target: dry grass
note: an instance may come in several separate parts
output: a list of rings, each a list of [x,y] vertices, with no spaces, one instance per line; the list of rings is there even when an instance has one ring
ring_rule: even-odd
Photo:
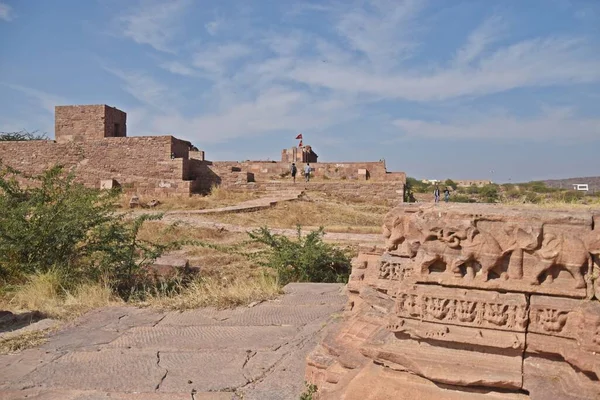
[[[555,200],[542,199],[539,203],[525,203],[521,201],[504,201],[500,204],[506,205],[515,206],[526,208],[533,208],[531,209],[540,208],[546,209],[565,210],[595,211],[600,210],[600,200],[596,201],[596,199],[587,204],[579,203],[557,201]]]
[[[79,285],[70,291],[64,289],[60,275],[53,271],[29,276],[27,283],[16,287],[14,291],[5,294],[0,302],[0,308],[16,313],[31,311],[37,311],[50,318],[63,319],[68,319],[76,317],[92,309],[115,304],[119,301],[108,286],[100,283],[86,283]]]
[[[50,330],[46,329],[47,330],[36,330],[26,331],[17,335],[12,335],[6,338],[0,339],[0,355],[8,354],[39,346],[47,341],[47,336]]]
[[[265,274],[261,274],[251,279],[236,278],[232,280],[210,277],[196,280],[183,289],[180,294],[172,296],[166,295],[155,295],[145,302],[146,305],[162,309],[169,309],[184,310],[210,306],[220,308],[229,308],[246,305],[256,301],[263,301],[275,298],[281,293],[281,287],[275,278]]]
[[[188,197],[180,196],[150,196],[152,195],[139,196],[141,203],[146,204],[152,200],[157,200],[161,203],[151,210],[156,210],[157,212],[171,210],[197,210],[224,207],[236,205],[242,202],[258,198],[263,194],[256,192],[241,192],[224,189],[217,187],[213,187],[210,194],[205,196],[201,195],[193,195]],[[131,198],[131,194],[123,194],[119,199],[118,206],[125,209],[129,208],[129,202]]]
[[[351,203],[336,201],[298,201],[281,203],[269,209],[248,213],[223,214],[210,216],[212,220],[244,226],[266,226],[280,228],[293,228],[298,225],[315,227],[323,226],[327,232],[332,228],[339,232],[342,227],[349,229],[360,229],[376,227],[380,227],[384,216],[389,211],[389,207],[376,205]]]

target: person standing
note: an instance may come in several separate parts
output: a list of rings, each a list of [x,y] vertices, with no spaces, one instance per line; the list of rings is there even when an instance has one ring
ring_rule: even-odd
[[[296,180],[297,168],[295,164],[296,163],[292,163],[290,172],[293,179],[294,184]]]
[[[447,186],[444,191],[444,199],[446,203],[448,203],[450,194],[450,192]]]
[[[304,169],[305,177],[306,182],[309,182],[310,178],[310,176],[311,168],[309,163],[307,163]]]
[[[438,186],[436,186],[434,190],[434,198],[435,203],[438,203],[440,198],[440,191]]]

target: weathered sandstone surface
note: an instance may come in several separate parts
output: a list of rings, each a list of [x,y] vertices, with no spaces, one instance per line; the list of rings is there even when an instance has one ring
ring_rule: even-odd
[[[307,358],[306,380],[318,385],[321,399],[373,400],[391,399],[600,399],[600,277],[600,216],[588,211],[541,210],[487,205],[403,205],[390,211],[384,220],[383,231],[386,241],[383,247],[363,246],[355,260],[348,288],[349,298],[345,319]]]

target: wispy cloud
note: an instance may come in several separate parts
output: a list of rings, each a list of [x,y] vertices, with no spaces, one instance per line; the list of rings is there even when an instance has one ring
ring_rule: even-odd
[[[53,114],[56,105],[63,105],[68,104],[67,100],[63,97],[42,91],[32,88],[20,85],[4,83],[0,83],[1,84],[9,88],[22,93],[34,100],[38,103],[40,107],[49,112]]]
[[[368,94],[389,99],[403,99],[413,101],[439,101],[464,96],[482,96],[506,91],[517,88],[568,85],[575,83],[587,83],[600,81],[600,56],[596,55],[591,48],[586,48],[585,43],[577,39],[554,37],[555,38],[525,40],[496,50],[487,56],[482,58],[472,66],[439,67],[431,72],[423,72],[419,69],[408,69],[386,74],[374,74],[359,65],[342,65],[327,63],[322,63],[317,60],[298,63],[296,68],[288,72],[287,76],[295,81],[339,91]]]
[[[14,14],[11,6],[3,2],[0,2],[0,20],[3,20],[8,22],[13,20],[14,18]]]
[[[454,64],[460,66],[464,66],[469,64],[480,56],[488,47],[490,45],[501,38],[507,26],[503,23],[502,18],[497,15],[488,19],[480,26],[470,34],[464,46],[458,50],[454,60]]]
[[[130,38],[140,44],[147,44],[160,51],[170,53],[175,53],[175,49],[172,45],[172,41],[178,32],[179,28],[178,20],[190,2],[189,0],[172,0],[168,1],[146,0],[142,0],[135,9],[131,10],[129,14],[121,18],[121,22],[124,24],[123,31],[123,35]]]
[[[304,130],[320,130],[339,122],[352,119],[355,115],[348,103],[331,99],[317,100],[313,97],[300,91],[291,90],[281,87],[274,87],[262,93],[254,100],[238,102],[218,112],[187,118],[179,114],[158,115],[147,122],[160,131],[173,131],[180,132],[180,136],[188,139],[205,143],[213,143],[224,142],[235,138],[262,135],[274,132],[292,132]]]
[[[104,69],[122,80],[125,83],[124,90],[143,104],[162,111],[172,111],[174,107],[173,101],[173,91],[168,88],[168,86],[157,81],[152,77],[145,73],[137,71],[126,71],[115,68],[104,67]]]
[[[205,28],[208,33],[212,36],[214,36],[218,33],[224,22],[222,19],[218,18],[215,19],[205,24]]]
[[[209,73],[218,75],[226,71],[231,63],[252,53],[252,49],[244,44],[236,43],[225,43],[223,44],[208,46],[204,49],[196,53],[193,58],[193,65],[198,68],[203,70]]]
[[[511,38],[510,17],[496,13],[485,19],[443,56],[413,62],[420,50],[428,46],[421,34],[429,30],[422,17],[428,2],[417,0],[369,0],[348,5],[341,3],[325,7],[310,3],[298,5],[288,17],[316,11],[330,23],[328,32],[303,29],[298,26],[255,26],[253,31],[223,40],[217,35],[181,56],[172,56],[170,61],[158,63],[160,67],[172,73],[192,78],[201,77],[210,101],[198,106],[198,112],[184,115],[174,110],[170,100],[165,100],[167,86],[143,74],[110,71],[127,82],[126,90],[144,103],[157,109],[166,104],[171,111],[154,114],[146,121],[157,129],[173,129],[209,141],[222,141],[246,135],[256,135],[289,129],[323,129],[365,115],[367,108],[382,101],[400,101],[434,110],[451,101],[466,102],[517,89],[570,87],[574,85],[600,83],[600,56],[585,38],[562,35]],[[397,113],[383,114],[379,123],[389,128],[390,121],[406,134],[432,138],[526,137],[559,140],[565,131],[577,130],[578,137],[591,138],[597,133],[597,119],[563,114],[555,110],[521,118],[507,114],[470,115],[464,118],[439,118],[425,119],[400,117]],[[138,25],[159,33],[143,36],[157,49],[167,51],[174,36],[167,27],[172,26],[185,2],[180,0],[166,12],[161,4],[143,10],[145,14],[167,16],[163,20],[140,16]],[[212,36],[218,32],[222,20],[216,18],[204,27]]]
[[[393,122],[404,134],[413,138],[456,139],[511,139],[543,141],[573,142],[593,140],[597,140],[600,136],[600,117],[578,117],[571,108],[550,108],[537,115],[526,117],[517,117],[509,115],[479,115],[468,113],[460,117],[444,121],[433,121],[409,119],[398,119]]]
[[[160,67],[174,74],[191,77],[193,76],[197,76],[198,72],[192,68],[179,61],[171,61],[160,64]]]
[[[336,26],[338,33],[347,43],[350,48],[363,55],[368,62],[377,69],[381,69],[411,56],[412,52],[418,44],[413,35],[418,29],[416,19],[423,7],[425,2],[421,0],[404,0],[400,1],[384,0],[376,0],[371,2],[369,10],[362,8],[354,8],[350,11],[342,12],[337,21]]]

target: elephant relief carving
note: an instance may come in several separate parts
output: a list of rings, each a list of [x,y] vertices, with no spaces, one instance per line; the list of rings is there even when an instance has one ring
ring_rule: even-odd
[[[465,229],[442,228],[437,234],[436,240],[431,238],[420,244],[415,260],[418,269],[422,273],[428,272],[430,266],[439,261],[446,263],[446,272],[461,274],[460,266],[465,265],[466,278],[471,279],[475,277],[473,263],[479,263],[481,267],[481,279],[485,281],[489,280],[489,273],[499,265],[504,254],[497,240],[491,234],[481,231],[473,225]]]
[[[586,288],[586,283],[582,271],[584,267],[591,267],[592,258],[584,240],[576,236],[565,233],[554,234],[552,233],[544,233],[541,247],[534,253],[537,257],[537,261],[532,278],[530,283],[535,285],[540,284],[541,277],[545,273],[547,282],[551,283],[554,277],[550,272],[551,267],[558,267],[569,272],[576,283],[576,288]]]

